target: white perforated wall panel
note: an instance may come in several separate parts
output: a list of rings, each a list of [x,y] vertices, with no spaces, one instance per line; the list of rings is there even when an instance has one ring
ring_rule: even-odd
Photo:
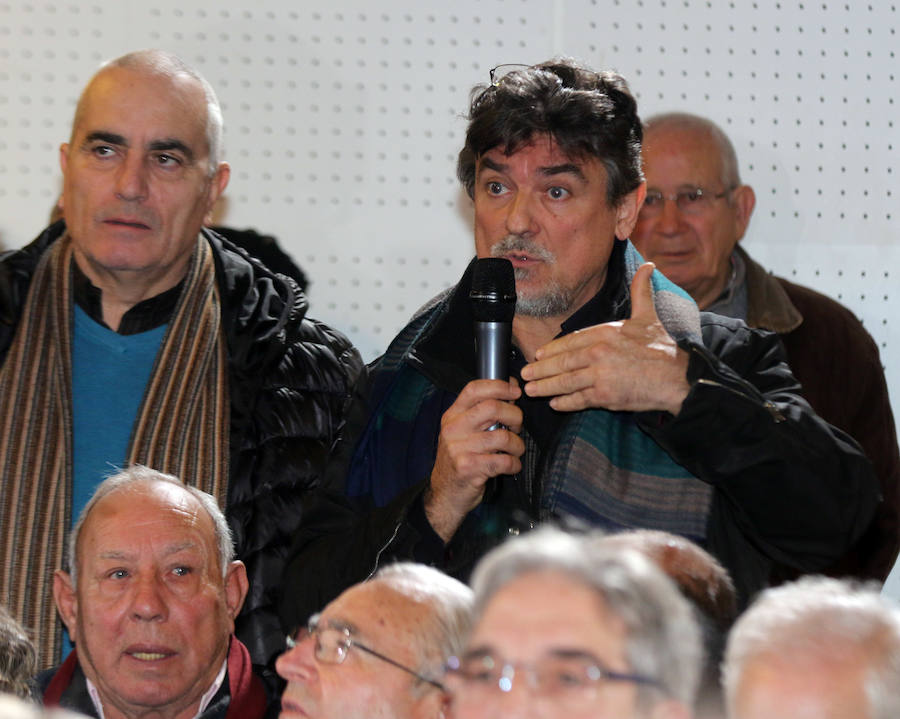
[[[745,244],[759,261],[781,274],[830,294],[857,312],[878,342],[893,394],[895,414],[900,415],[900,321],[898,193],[898,9],[893,2],[702,2],[694,0],[465,0],[455,2],[334,0],[330,3],[222,0],[214,5],[190,0],[76,2],[0,0],[0,243],[7,247],[23,245],[42,228],[60,187],[57,147],[66,138],[78,92],[100,61],[143,46],[166,47],[200,68],[217,89],[225,112],[227,156],[235,172],[218,220],[274,234],[310,275],[312,314],[347,332],[371,361],[418,306],[455,280],[471,254],[470,207],[455,178],[455,158],[463,136],[468,90],[500,62],[534,63],[560,53],[620,70],[631,82],[644,114],[679,108],[708,115],[721,124],[735,141],[745,180],[754,185],[759,202]]]

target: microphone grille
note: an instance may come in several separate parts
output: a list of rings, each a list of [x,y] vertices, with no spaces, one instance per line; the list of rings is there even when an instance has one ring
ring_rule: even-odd
[[[511,322],[515,312],[516,297],[514,268],[508,258],[491,258],[476,259],[472,277],[472,282],[469,296],[471,301],[476,321],[495,322]]]

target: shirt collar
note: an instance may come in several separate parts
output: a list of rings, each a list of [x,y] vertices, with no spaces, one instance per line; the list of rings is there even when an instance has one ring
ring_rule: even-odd
[[[183,287],[184,279],[175,286],[153,297],[143,300],[132,307],[123,315],[117,334],[128,335],[149,331],[167,323],[173,314]],[[90,318],[102,326],[107,327],[102,317],[102,291],[94,286],[75,261],[72,261],[72,270],[74,301]]]
[[[222,661],[222,665],[213,683],[207,691],[202,696],[198,710],[193,719],[198,719],[208,706],[220,688],[226,675],[227,665],[227,659]],[[99,718],[100,719],[105,719],[102,703],[96,687],[89,678],[85,677],[88,692]]]

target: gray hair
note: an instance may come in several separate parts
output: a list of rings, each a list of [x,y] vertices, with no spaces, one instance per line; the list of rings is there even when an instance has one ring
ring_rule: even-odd
[[[509,541],[488,553],[476,567],[472,580],[475,597],[475,622],[479,618],[494,595],[505,586],[522,575],[544,571],[561,572],[597,592],[607,609],[622,621],[627,631],[626,654],[633,672],[658,680],[667,694],[691,708],[696,695],[703,652],[699,630],[689,605],[669,578],[647,558],[632,550],[613,550],[601,547],[592,536],[573,536],[555,528],[545,527]],[[661,697],[653,686],[639,686],[637,699],[645,708],[654,705]]]
[[[206,130],[209,158],[209,176],[213,176],[224,153],[223,140],[224,123],[221,108],[215,92],[210,83],[193,67],[174,54],[159,49],[146,49],[129,53],[104,63],[94,77],[110,68],[120,68],[173,78],[180,75],[189,77],[198,82],[204,91],[207,111]],[[84,108],[85,93],[83,92],[78,102],[73,123],[73,131],[77,127]]]
[[[874,719],[895,719],[900,716],[900,618],[900,606],[879,594],[878,585],[821,577],[805,577],[795,582],[766,590],[735,624],[727,644],[723,669],[723,680],[727,706],[734,713],[736,692],[745,667],[756,658],[781,655],[838,656],[849,647],[855,647],[868,658],[864,690],[869,701],[869,718]]]
[[[471,627],[472,619],[473,593],[466,585],[436,569],[425,565],[409,562],[400,562],[383,567],[368,581],[381,582],[398,592],[416,601],[430,605],[432,609],[431,622],[417,638],[420,658],[419,673],[427,677],[440,677],[448,658],[461,652]]]
[[[196,499],[207,513],[213,522],[219,562],[223,577],[227,572],[228,568],[235,555],[231,529],[215,498],[211,495],[195,487],[187,485],[177,477],[140,465],[133,465],[105,479],[98,485],[90,499],[81,512],[78,519],[69,536],[68,547],[68,557],[69,573],[73,588],[77,586],[77,552],[80,536],[89,513],[99,501],[116,491],[133,491],[144,485],[160,482],[174,485],[182,489]]]
[[[31,692],[30,680],[36,670],[36,655],[35,648],[24,628],[6,609],[3,605],[0,605],[0,693],[8,693],[27,698]]]
[[[5,719],[86,719],[86,715],[72,712],[68,710],[56,707],[48,708],[42,707],[34,702],[25,700],[11,695],[0,695],[0,718]]]
[[[719,126],[707,118],[688,113],[676,112],[669,112],[655,115],[647,119],[644,124],[645,144],[649,147],[653,141],[647,138],[652,131],[664,129],[674,129],[705,134],[719,155],[721,175],[720,179],[724,187],[738,187],[741,183],[737,157],[734,147],[730,139]]]

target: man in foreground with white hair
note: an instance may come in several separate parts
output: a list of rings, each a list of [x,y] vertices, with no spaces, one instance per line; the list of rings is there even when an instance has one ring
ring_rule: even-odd
[[[447,681],[457,719],[537,718],[546,719],[684,719],[691,718],[702,658],[700,633],[687,602],[660,569],[634,550],[603,550],[587,537],[574,537],[553,529],[542,529],[505,543],[487,555],[474,572],[475,616],[473,632],[462,655],[451,663]]]
[[[234,635],[234,621],[248,592],[248,581],[243,563],[235,560],[229,524],[211,495],[154,470],[137,465],[102,482],[84,509],[70,536],[70,571],[57,571],[54,578],[54,600],[76,646],[61,667],[41,684],[45,704],[73,709],[100,719],[262,719],[267,704],[262,682],[253,672],[248,650]]]
[[[900,607],[878,593],[875,588],[840,580],[810,577],[765,592],[737,622],[730,636],[726,650],[723,677],[729,719],[895,719],[900,716]]]
[[[458,653],[470,625],[472,593],[464,584],[430,567],[413,563],[398,563],[382,569],[371,579],[351,587],[288,637],[288,650],[277,660],[277,672],[288,682],[282,700],[282,719],[443,719],[449,700],[441,680],[445,663],[450,655]]]

